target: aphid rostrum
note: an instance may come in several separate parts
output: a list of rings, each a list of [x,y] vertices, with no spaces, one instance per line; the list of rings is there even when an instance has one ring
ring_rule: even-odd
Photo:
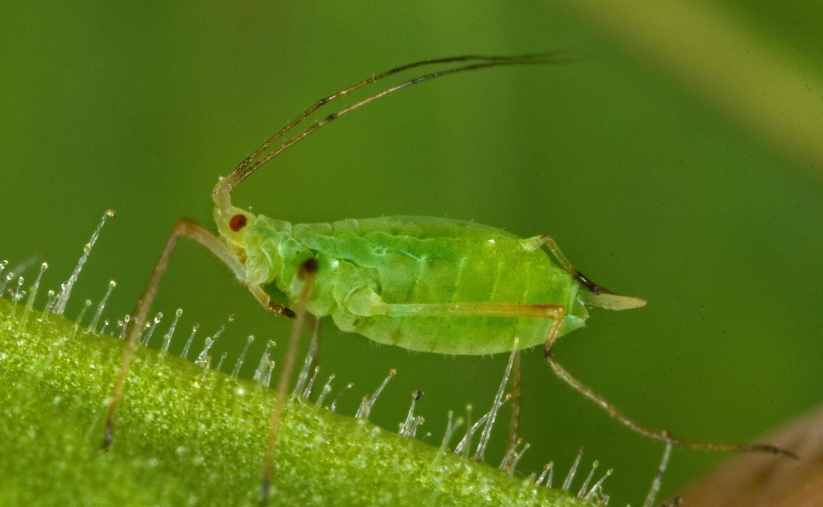
[[[563,63],[570,57],[560,52],[507,57],[463,56],[415,62],[372,77],[322,99],[300,114],[217,183],[212,195],[218,236],[187,218],[176,223],[138,305],[128,335],[129,343],[116,381],[106,424],[105,448],[111,443],[117,407],[125,384],[128,367],[160,281],[180,237],[195,240],[221,259],[267,311],[296,319],[278,387],[280,393],[286,393],[300,329],[307,313],[316,318],[329,317],[342,330],[360,334],[376,341],[413,350],[456,355],[503,353],[543,345],[546,359],[556,375],[633,430],[648,437],[679,446],[718,450],[737,450],[789,454],[771,445],[703,443],[676,438],[667,432],[648,429],[625,416],[616,407],[574,378],[552,357],[551,350],[556,338],[583,326],[591,307],[618,310],[644,307],[642,299],[615,294],[594,283],[575,269],[548,234],[523,239],[495,227],[444,218],[397,216],[319,224],[295,224],[254,214],[233,205],[230,197],[239,184],[268,161],[324,125],[364,105],[399,90],[424,81],[461,72],[505,65]],[[450,64],[456,65],[388,87],[320,119],[293,137],[284,139],[290,130],[332,101],[389,76],[418,67]],[[263,498],[267,498],[273,448],[285,396],[279,395],[272,414],[269,446],[265,460]],[[269,295],[285,294],[289,307],[276,302]]]

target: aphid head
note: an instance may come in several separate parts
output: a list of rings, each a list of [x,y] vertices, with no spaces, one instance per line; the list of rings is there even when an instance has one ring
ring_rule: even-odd
[[[256,218],[252,213],[230,205],[225,208],[215,207],[214,212],[214,219],[221,237],[225,238],[227,244],[231,247],[245,248],[247,232],[251,225],[255,222]]]

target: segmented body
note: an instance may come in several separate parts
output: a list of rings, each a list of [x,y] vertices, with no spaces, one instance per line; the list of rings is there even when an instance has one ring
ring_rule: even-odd
[[[319,266],[307,308],[317,317],[330,316],[340,329],[361,334],[375,341],[415,350],[447,354],[489,354],[512,351],[515,336],[519,338],[518,348],[529,348],[545,342],[552,319],[460,316],[426,316],[392,317],[374,314],[379,304],[503,303],[564,305],[567,311],[561,333],[566,333],[583,325],[588,314],[578,295],[580,285],[569,272],[556,265],[545,251],[534,247],[534,243],[493,227],[443,218],[397,216],[319,224],[296,224],[244,213],[249,224],[239,232],[227,231],[222,234],[246,267],[247,282],[261,286],[271,295],[282,293],[292,302],[297,301],[303,283],[298,273],[302,262],[315,258]]]

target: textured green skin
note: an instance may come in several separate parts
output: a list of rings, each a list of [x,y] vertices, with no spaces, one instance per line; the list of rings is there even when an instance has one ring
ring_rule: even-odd
[[[552,320],[545,318],[516,318],[475,316],[430,316],[394,317],[375,315],[375,304],[501,303],[563,305],[567,311],[560,334],[565,334],[583,325],[588,314],[577,293],[583,289],[569,272],[555,264],[545,250],[528,248],[528,241],[496,228],[475,223],[432,217],[396,216],[318,224],[296,224],[253,215],[236,208],[216,213],[218,226],[228,245],[245,264],[247,283],[262,286],[271,295],[283,293],[293,306],[298,299],[303,283],[298,271],[305,260],[315,258],[318,265],[307,310],[318,317],[330,316],[340,329],[361,334],[375,341],[412,350],[459,355],[491,354],[512,351],[517,336],[519,350],[545,343]],[[231,231],[225,220],[238,213],[247,216],[247,225],[238,232]]]

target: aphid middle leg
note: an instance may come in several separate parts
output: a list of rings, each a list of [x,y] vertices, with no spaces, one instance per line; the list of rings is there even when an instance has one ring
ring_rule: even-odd
[[[300,294],[297,311],[278,382],[276,398],[271,412],[267,444],[263,462],[261,497],[260,505],[266,507],[270,494],[273,469],[273,460],[277,437],[282,417],[282,412],[285,405],[288,389],[297,352],[297,347],[304,320],[308,315],[306,308],[317,267],[317,263],[314,259],[310,259],[301,266],[300,274],[304,281],[303,287]]]
[[[511,402],[511,413],[509,425],[509,435],[507,448],[507,452],[512,452],[517,444],[519,436],[519,428],[521,411],[522,391],[522,365],[520,351],[517,351],[514,358],[511,376],[512,391]],[[512,468],[510,463],[505,470],[509,471]]]
[[[159,286],[161,280],[167,268],[171,256],[181,237],[190,239],[204,246],[214,255],[226,264],[241,281],[245,278],[245,270],[242,264],[228,248],[208,230],[190,219],[182,218],[175,224],[157,262],[141,297],[133,313],[133,320],[127,336],[127,346],[124,352],[120,368],[117,375],[109,404],[109,408],[106,420],[103,448],[107,449],[111,444],[113,439],[113,432],[119,401],[122,396],[131,360],[136,350],[138,338],[142,330]]]
[[[558,333],[550,331],[544,349],[544,356],[557,376],[567,384],[607,412],[610,416],[626,426],[633,431],[649,438],[669,443],[676,446],[715,451],[734,451],[759,452],[783,455],[797,459],[796,454],[772,445],[764,444],[735,444],[693,441],[673,436],[668,430],[654,430],[641,425],[628,417],[614,405],[578,380],[562,367],[552,355],[551,350]]]

